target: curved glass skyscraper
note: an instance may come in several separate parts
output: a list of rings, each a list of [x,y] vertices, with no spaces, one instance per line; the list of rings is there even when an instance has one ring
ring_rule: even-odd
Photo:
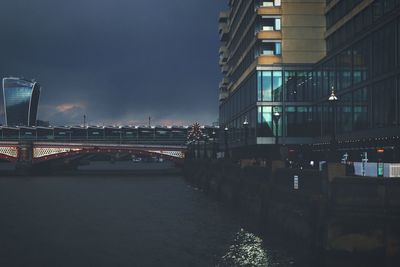
[[[40,85],[36,82],[18,78],[8,77],[10,78],[3,78],[3,95],[4,99],[5,121],[6,125],[11,126],[35,126],[36,122],[39,98],[40,94]]]

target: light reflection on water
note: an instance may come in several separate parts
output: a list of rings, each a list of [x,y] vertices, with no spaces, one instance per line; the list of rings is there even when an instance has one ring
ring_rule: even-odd
[[[291,266],[295,263],[293,260],[287,257],[283,257],[278,251],[268,250],[264,247],[263,241],[260,237],[243,229],[241,229],[236,235],[231,245],[225,255],[221,258],[220,262],[215,267],[248,267],[252,266],[256,267],[263,266],[271,267],[278,266]]]
[[[262,239],[253,234],[241,229],[236,235],[232,245],[229,248],[226,254],[222,257],[221,262],[217,267],[228,266],[269,266],[268,263],[267,253],[264,250],[262,243]]]

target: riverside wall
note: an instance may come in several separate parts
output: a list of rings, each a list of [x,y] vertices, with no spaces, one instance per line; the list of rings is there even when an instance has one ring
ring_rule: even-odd
[[[215,162],[207,161],[187,161],[183,169],[185,179],[209,195],[224,202],[245,216],[250,217],[260,222],[262,228],[279,229],[284,233],[296,239],[301,240],[302,244],[331,253],[372,254],[383,255],[396,259],[400,258],[400,179],[384,179],[360,177],[346,177],[338,164],[330,166],[325,171],[276,168],[277,164],[271,168],[255,166],[242,167],[238,164],[224,161]],[[295,180],[295,176],[299,177],[297,187]]]

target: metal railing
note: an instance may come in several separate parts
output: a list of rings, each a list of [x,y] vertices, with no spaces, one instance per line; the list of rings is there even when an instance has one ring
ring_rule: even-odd
[[[8,142],[11,141],[21,141],[44,142],[51,142],[58,143],[56,142],[73,143],[93,143],[116,144],[154,144],[177,145],[186,145],[187,141],[186,139],[177,139],[151,138],[121,138],[115,137],[101,138],[79,137],[62,138],[54,137],[28,137],[8,136],[6,137],[0,137],[0,141]]]

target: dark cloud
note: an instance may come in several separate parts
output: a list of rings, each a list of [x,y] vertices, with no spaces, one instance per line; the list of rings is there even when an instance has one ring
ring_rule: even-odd
[[[0,31],[2,38],[0,45],[0,76],[22,76],[38,80],[43,86],[39,116],[56,124],[78,124],[85,112],[93,123],[101,124],[145,122],[147,117],[152,116],[157,122],[174,122],[188,123],[197,120],[206,123],[210,123],[216,120],[218,115],[217,88],[220,77],[217,57],[219,45],[217,27],[218,12],[224,8],[224,1],[215,0],[69,0],[2,0],[0,4]]]

